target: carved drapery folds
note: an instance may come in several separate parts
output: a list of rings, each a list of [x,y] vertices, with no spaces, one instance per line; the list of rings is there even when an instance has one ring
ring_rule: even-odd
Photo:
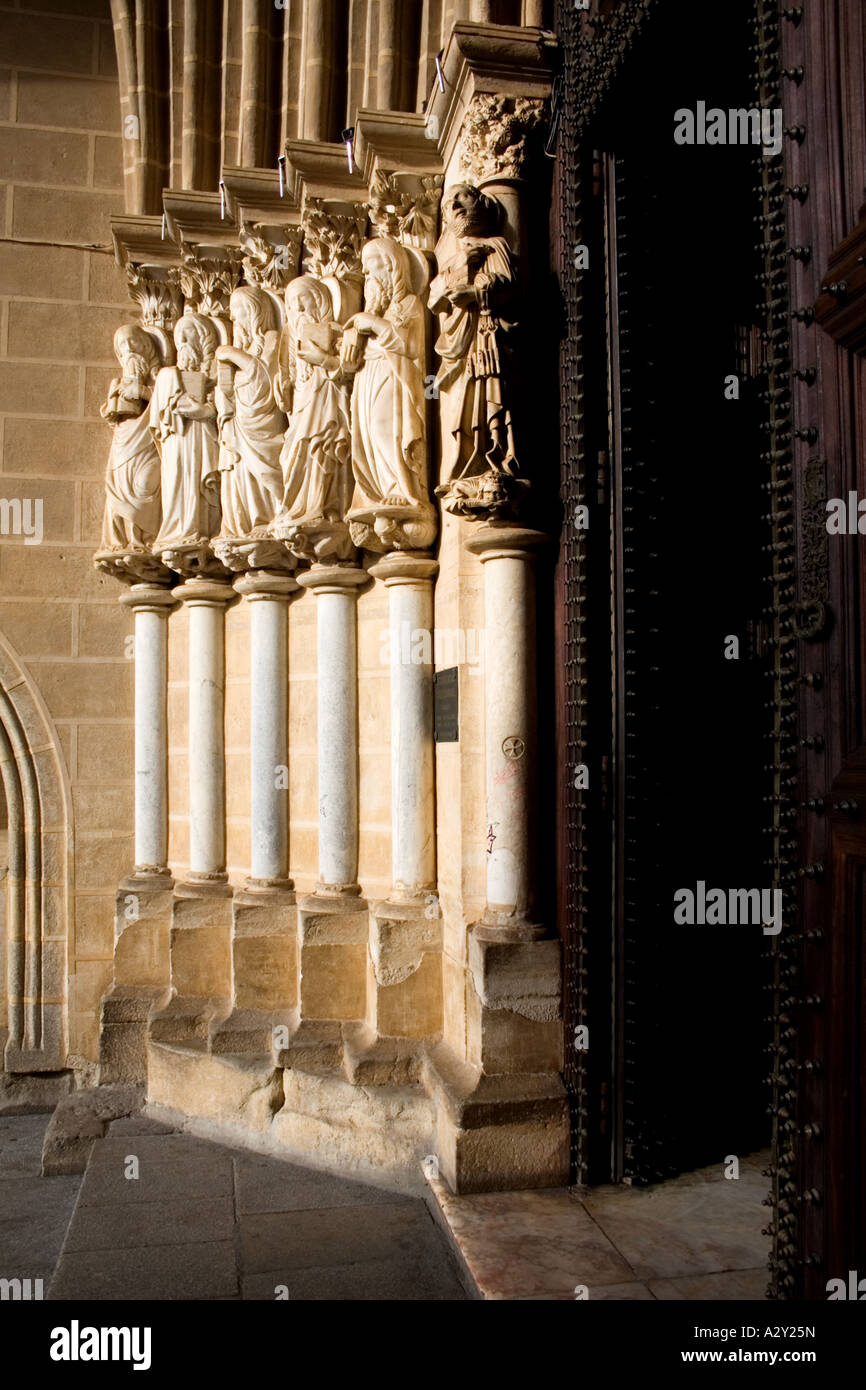
[[[513,388],[513,345],[518,294],[516,264],[508,243],[498,229],[505,217],[501,203],[466,182],[448,190],[445,201],[443,233],[436,247],[437,274],[430,288],[430,308],[440,315],[441,330],[435,346],[441,362],[436,379],[442,403],[443,483],[435,490],[447,509],[462,516],[492,518],[513,514],[529,484],[520,474],[515,445],[511,403]]]
[[[121,368],[102,413],[112,427],[103,543],[95,562],[123,578],[171,582],[171,574],[229,579],[230,572],[358,562],[357,552],[427,551],[436,538],[438,498],[443,509],[470,520],[522,520],[530,486],[521,439],[518,348],[522,318],[529,334],[523,199],[548,126],[548,97],[489,91],[487,39],[470,24],[456,32],[445,66],[461,82],[471,80],[457,125],[442,111],[451,144],[439,160],[466,172],[445,194],[427,129],[408,117],[404,140],[415,168],[394,167],[395,128],[387,113],[359,112],[363,169],[346,169],[330,145],[290,140],[280,179],[260,168],[225,169],[222,195],[167,191],[162,236],[156,218],[126,219],[123,240],[153,251],[152,266],[127,257],[131,294],[140,306],[142,323],[121,328],[115,345]],[[519,32],[513,57],[525,66],[524,92],[549,90],[548,63]],[[432,477],[431,440],[441,440],[441,465]]]
[[[142,322],[119,329],[115,345],[121,370],[102,413],[115,430],[108,469],[104,536],[95,563],[128,580],[171,582],[171,576],[227,578],[230,571],[294,568],[298,562],[351,563],[358,548],[377,552],[426,549],[435,539],[438,517],[431,501],[425,377],[429,383],[427,299],[442,177],[397,172],[373,178],[369,204],[308,195],[299,225],[241,218],[233,246],[215,229],[197,224],[188,240],[181,224],[174,265],[159,268],[128,266],[131,290],[142,310]]]

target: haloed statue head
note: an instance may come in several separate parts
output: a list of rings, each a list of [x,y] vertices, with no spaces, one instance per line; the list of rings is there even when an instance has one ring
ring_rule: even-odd
[[[496,225],[498,208],[494,200],[473,185],[466,183],[460,183],[447,190],[444,200],[444,214],[447,224],[458,237],[467,236],[481,236],[491,233]]]

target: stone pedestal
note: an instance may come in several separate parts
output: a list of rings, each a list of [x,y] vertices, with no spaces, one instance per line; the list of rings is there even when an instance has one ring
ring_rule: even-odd
[[[186,581],[176,592],[189,609],[189,763],[190,841],[188,878],[174,888],[177,895],[184,898],[230,896],[226,867],[224,720],[225,690],[225,609],[238,598],[228,584],[208,579],[196,578]]]
[[[134,703],[135,733],[134,737],[135,779],[135,866],[124,885],[131,890],[157,891],[172,887],[173,881],[167,866],[168,812],[167,801],[167,622],[169,613],[179,605],[176,595],[165,586],[143,583],[133,585],[119,600],[134,613],[135,698]]]
[[[292,893],[272,892],[266,895],[256,894],[257,901],[250,901],[245,894],[236,896],[233,903],[231,945],[232,952],[233,1006],[231,1014],[214,1029],[211,1038],[212,1053],[269,1055],[280,1048],[280,1035],[274,1032],[280,1027],[288,1037],[297,1025],[298,983],[298,954],[297,910]]]
[[[230,1013],[232,1001],[232,904],[227,898],[207,896],[202,900],[174,896],[170,937],[171,979],[172,998],[165,1008],[154,1016],[149,1033],[153,1041],[206,1045],[212,1032]]]

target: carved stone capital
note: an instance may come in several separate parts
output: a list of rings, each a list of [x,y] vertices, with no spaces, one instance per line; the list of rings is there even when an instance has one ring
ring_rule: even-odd
[[[229,315],[229,302],[232,292],[240,282],[242,254],[239,248],[227,248],[225,255],[219,259],[203,258],[193,251],[184,251],[183,264],[174,271],[174,276],[186,302],[186,307],[213,318],[226,320]]]
[[[363,204],[307,197],[302,217],[303,239],[303,272],[324,279],[332,277],[340,280],[361,278],[361,248],[364,240],[367,220],[367,210]]]
[[[301,230],[298,226],[265,227],[259,223],[241,223],[239,239],[243,253],[243,270],[246,283],[281,292],[298,273],[301,247]]]
[[[203,579],[220,581],[228,577],[229,572],[223,564],[212,552],[212,541],[207,539],[189,541],[162,552],[161,558],[164,565],[187,580]]]
[[[374,176],[370,188],[370,220],[376,236],[390,236],[404,245],[427,251],[433,250],[436,243],[438,209],[442,193],[443,177],[438,174],[426,176],[409,172],[387,172],[379,168]]]
[[[477,475],[459,477],[437,487],[435,491],[445,509],[455,515],[478,521],[508,519],[517,517],[530,488],[529,480],[511,476],[495,469],[489,469]]]
[[[547,127],[549,105],[546,99],[531,97],[497,94],[474,95],[464,121],[460,145],[460,162],[468,176],[476,182],[498,178],[520,179],[529,177],[533,164],[540,153]]]
[[[175,324],[183,311],[183,299],[171,271],[128,262],[125,267],[130,297],[140,306],[142,327],[161,329],[170,339]]]

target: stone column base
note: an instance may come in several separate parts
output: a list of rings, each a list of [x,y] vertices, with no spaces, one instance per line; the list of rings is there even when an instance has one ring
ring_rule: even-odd
[[[229,882],[227,872],[218,874],[211,874],[199,877],[192,873],[186,879],[175,884],[174,893],[176,898],[193,899],[230,898],[233,894],[233,890]]]
[[[442,977],[441,922],[435,897],[428,895],[436,908],[436,916],[430,916],[428,903],[385,900],[374,905],[370,917],[370,948],[367,969],[367,1022],[379,1037],[420,1039],[439,1035],[442,1023]]]
[[[170,934],[174,896],[168,888],[148,888],[133,876],[123,881],[115,896],[114,987],[166,989],[170,980]]]
[[[425,1065],[424,1083],[433,1100],[436,1114],[436,1145],[440,1173],[455,1194],[567,1186],[570,1172],[570,1125],[567,1093],[557,1074],[484,1076],[468,1065],[458,1062],[443,1043],[430,1054]]]
[[[519,942],[491,940],[474,926],[469,933],[469,987],[467,991],[467,1023],[469,1059],[488,1075],[560,1072],[562,1065],[561,976],[561,947],[558,939]]]
[[[206,1043],[212,1031],[230,1013],[232,996],[232,906],[227,899],[186,898],[176,895],[173,902],[170,939],[171,977],[172,997],[168,1005],[153,1017],[150,1034],[154,1041],[186,1043]]]
[[[366,971],[368,931],[368,904],[364,899],[351,893],[327,895],[317,892],[301,899],[298,906],[298,932],[300,955],[300,1020],[364,1020],[366,1008]]]
[[[151,987],[116,985],[102,1000],[100,1026],[99,1079],[100,1085],[146,1085],[148,1068],[147,1046],[150,1024],[153,1014],[168,1005],[169,990],[167,985]]]
[[[292,1030],[298,999],[298,978],[297,908],[293,891],[253,896],[243,892],[236,895],[232,905],[232,958],[233,1008],[231,1013],[211,1034],[211,1050],[216,1053],[272,1053],[275,1046],[275,1029]]]

